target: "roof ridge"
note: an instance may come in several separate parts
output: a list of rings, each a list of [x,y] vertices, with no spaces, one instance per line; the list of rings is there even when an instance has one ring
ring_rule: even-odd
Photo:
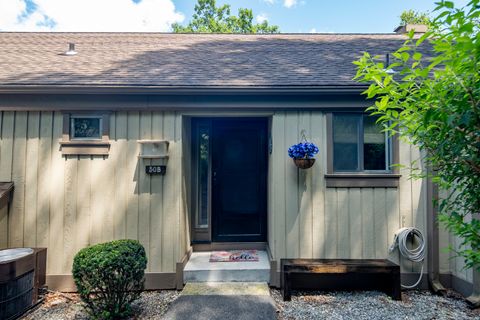
[[[250,34],[246,33],[184,33],[162,32],[137,32],[133,31],[119,32],[91,31],[57,31],[53,32],[49,31],[0,31],[0,36],[3,34],[33,34],[52,35],[79,34],[77,35],[85,34],[92,35],[90,34],[121,35],[181,35],[200,36],[211,35],[234,36],[251,36],[260,37],[291,36],[303,36],[326,35],[369,35],[374,36],[379,35],[396,36],[398,37],[403,35],[392,32],[390,33],[373,33],[351,32],[318,32],[312,33],[308,32],[298,33],[275,33],[271,34],[255,33]]]

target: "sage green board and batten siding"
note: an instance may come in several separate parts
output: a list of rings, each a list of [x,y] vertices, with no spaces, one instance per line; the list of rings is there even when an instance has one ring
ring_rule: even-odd
[[[62,156],[59,145],[62,134],[63,118],[60,112],[11,112],[3,111],[1,115],[0,168],[0,181],[14,181],[15,190],[7,222],[4,212],[0,213],[0,230],[6,230],[8,225],[8,239],[4,231],[0,237],[0,247],[15,246],[37,246],[48,247],[48,275],[70,274],[73,257],[78,250],[90,244],[116,239],[131,238],[140,240],[145,247],[149,258],[148,272],[175,272],[176,263],[181,260],[187,250],[182,195],[182,164],[181,116],[174,112],[122,112],[112,113],[110,119],[110,135],[111,149],[108,157],[72,156]],[[166,176],[147,176],[144,172],[144,164],[154,164],[159,160],[138,160],[139,138],[171,140]]]
[[[274,113],[272,120],[272,152],[270,156],[269,179],[269,246],[275,259],[300,257],[305,258],[389,258],[398,262],[398,253],[388,255],[388,248],[392,241],[395,232],[402,227],[402,220],[405,220],[405,226],[416,226],[425,234],[426,183],[409,180],[406,171],[398,188],[326,188],[324,176],[326,172],[326,115],[319,111],[283,111]],[[304,128],[307,139],[317,144],[321,148],[316,163],[310,170],[298,170],[287,155],[287,147],[301,140],[301,132]],[[400,143],[401,162],[407,166],[414,154],[408,144]],[[417,267],[413,268],[411,263],[403,263],[402,272],[417,271]]]
[[[181,260],[188,247],[186,188],[182,164],[182,116],[173,112],[112,112],[110,127],[111,150],[109,157],[70,156],[66,158],[61,156],[58,143],[61,137],[62,117],[60,113],[44,112],[3,112],[1,126],[0,180],[14,180],[16,187],[14,202],[11,207],[8,244],[3,240],[0,246],[47,246],[49,250],[49,274],[70,274],[71,258],[79,249],[93,243],[112,239],[129,238],[139,239],[146,247],[149,258],[148,272],[174,272],[176,262]],[[321,111],[280,111],[273,114],[271,127],[273,147],[269,162],[269,245],[275,258],[291,257],[340,258],[383,258],[388,256],[387,249],[404,216],[405,225],[416,225],[424,232],[425,206],[425,185],[402,176],[399,188],[326,188],[324,176],[326,172],[326,117]],[[144,162],[137,159],[140,138],[164,139],[172,140],[166,177],[146,176],[143,171]],[[307,138],[320,146],[318,161],[312,169],[300,172],[286,155],[287,148],[300,140],[302,128],[306,130]],[[400,152],[402,163],[407,164],[413,157],[411,148],[402,142]],[[413,271],[412,265],[407,263],[403,265],[403,272]],[[38,159],[31,158],[38,151]]]

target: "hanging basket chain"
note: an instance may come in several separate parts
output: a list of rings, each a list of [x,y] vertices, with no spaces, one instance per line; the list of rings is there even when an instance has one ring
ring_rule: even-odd
[[[306,137],[306,130],[304,129],[302,129],[300,133],[301,137],[301,142],[303,143],[307,143],[308,141]]]

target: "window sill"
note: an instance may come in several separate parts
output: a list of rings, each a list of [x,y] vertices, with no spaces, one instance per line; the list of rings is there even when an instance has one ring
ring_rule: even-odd
[[[107,141],[96,141],[80,140],[76,141],[70,140],[72,141],[64,141],[60,142],[61,150],[63,155],[109,155],[110,143]]]
[[[401,176],[400,174],[390,173],[375,174],[373,173],[340,173],[336,174],[325,174],[327,188],[328,187],[345,188],[373,188],[378,187],[393,188],[397,188],[399,185],[399,179]]]

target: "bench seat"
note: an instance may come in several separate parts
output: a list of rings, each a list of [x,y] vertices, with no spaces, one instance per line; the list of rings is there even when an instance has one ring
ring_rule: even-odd
[[[386,293],[396,300],[401,300],[400,275],[400,267],[391,261],[384,259],[281,259],[281,288],[284,301],[290,301],[292,289],[306,290],[310,289],[319,290],[378,290]]]

